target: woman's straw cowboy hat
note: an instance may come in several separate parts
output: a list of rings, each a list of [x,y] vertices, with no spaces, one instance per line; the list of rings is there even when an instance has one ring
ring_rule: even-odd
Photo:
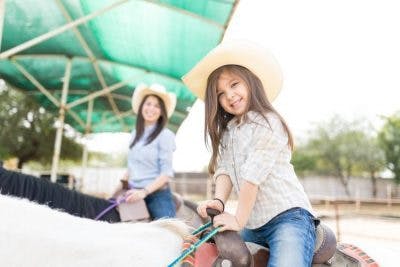
[[[231,40],[229,41],[224,41],[212,50],[199,62],[186,75],[182,77],[183,82],[190,88],[197,97],[204,100],[208,77],[213,71],[222,66],[227,65],[239,65],[245,67],[255,74],[261,81],[266,92],[269,101],[271,102],[276,98],[282,87],[282,73],[279,65],[273,55],[263,47],[251,42],[243,40]]]
[[[156,95],[160,97],[163,101],[165,105],[168,116],[169,117],[171,116],[174,111],[176,104],[176,95],[167,91],[165,87],[159,84],[153,84],[149,86],[147,84],[141,83],[136,87],[134,92],[132,96],[132,108],[135,113],[138,114],[140,105],[144,97],[148,95]]]

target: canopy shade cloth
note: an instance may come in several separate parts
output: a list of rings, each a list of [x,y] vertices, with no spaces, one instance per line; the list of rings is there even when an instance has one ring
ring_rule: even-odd
[[[56,114],[65,110],[65,121],[79,132],[112,132],[129,131],[133,128],[136,118],[131,109],[131,96],[136,85],[143,82],[149,84],[158,82],[177,95],[177,107],[167,127],[176,132],[195,100],[195,96],[184,86],[180,79],[200,59],[221,41],[238,0],[230,0],[105,0],[0,0],[0,49],[0,77],[13,86],[20,89],[35,98],[41,106]],[[1,22],[2,12],[5,18]]]

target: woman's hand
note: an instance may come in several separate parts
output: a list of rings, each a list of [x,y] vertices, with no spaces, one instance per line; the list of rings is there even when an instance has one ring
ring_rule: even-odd
[[[240,231],[242,228],[237,219],[234,215],[227,213],[222,213],[222,214],[215,216],[213,222],[214,227],[222,226],[221,227],[219,231],[221,232],[227,230]]]
[[[197,211],[200,216],[207,219],[208,215],[206,211],[207,208],[212,208],[220,211],[223,212],[223,208],[222,203],[218,200],[205,200],[207,201],[200,202],[200,203],[197,208]]]
[[[143,199],[147,196],[147,194],[146,190],[142,189],[130,189],[124,194],[128,197],[126,197],[126,202],[130,203]]]

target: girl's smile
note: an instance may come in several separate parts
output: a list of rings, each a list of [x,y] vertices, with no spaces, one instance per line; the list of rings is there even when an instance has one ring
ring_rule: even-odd
[[[249,98],[249,91],[247,86],[243,79],[237,75],[231,72],[223,71],[219,77],[217,87],[217,91],[218,101],[222,108],[227,112],[235,116],[239,117],[243,115],[247,110]]]

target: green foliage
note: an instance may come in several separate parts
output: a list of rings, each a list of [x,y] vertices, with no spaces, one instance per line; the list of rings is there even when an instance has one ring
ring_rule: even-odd
[[[297,147],[294,152],[292,158],[291,162],[293,165],[298,175],[303,177],[315,171],[318,159],[316,155],[312,154],[311,150],[306,149],[308,148],[303,146],[301,147]]]
[[[395,180],[397,184],[400,184],[400,113],[387,118],[385,123],[383,127],[379,133],[379,144],[383,150],[385,155],[386,162],[386,166],[394,175]]]
[[[0,155],[1,158],[15,157],[19,159],[18,167],[21,168],[23,164],[29,161],[34,160],[38,161],[43,164],[48,164],[52,159],[56,130],[54,126],[55,122],[55,117],[36,104],[32,98],[21,93],[14,89],[2,88],[0,92],[0,148],[1,146]],[[76,142],[71,138],[63,136],[61,152],[61,158],[76,160],[81,158],[82,150],[81,145]]]
[[[338,116],[334,116],[328,121],[324,123],[320,123],[315,130],[311,132],[307,143],[294,153],[292,162],[300,175],[305,173],[307,174],[312,173],[324,175],[331,175],[339,177],[348,195],[350,195],[348,188],[348,183],[351,177],[355,175],[361,176],[366,174],[375,180],[375,174],[383,168],[383,154],[377,143],[372,127],[363,120],[353,121],[347,121]]]

